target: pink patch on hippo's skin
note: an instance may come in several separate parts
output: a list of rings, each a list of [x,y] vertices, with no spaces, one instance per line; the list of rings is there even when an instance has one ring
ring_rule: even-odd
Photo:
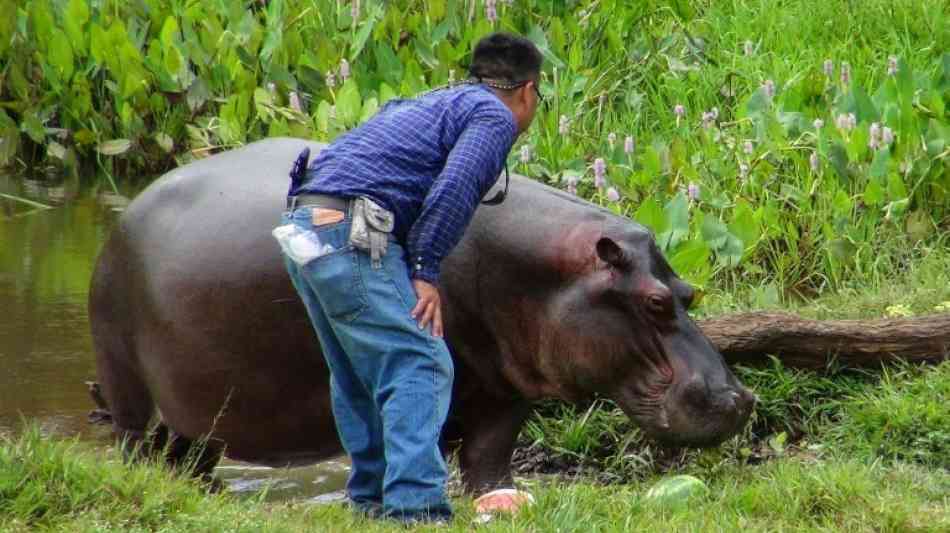
[[[603,234],[602,221],[591,221],[581,223],[568,228],[554,238],[550,248],[552,252],[549,258],[552,265],[565,278],[588,272],[594,269],[599,261],[595,248],[597,242]]]

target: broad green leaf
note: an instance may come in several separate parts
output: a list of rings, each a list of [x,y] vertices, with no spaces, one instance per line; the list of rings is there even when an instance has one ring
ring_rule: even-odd
[[[934,232],[935,227],[931,216],[926,211],[918,209],[910,213],[907,218],[905,225],[908,236],[910,236],[912,240],[916,242],[924,240],[931,236]]]
[[[43,143],[46,135],[45,128],[41,119],[36,111],[30,111],[25,114],[21,124],[21,130],[25,133],[35,142],[39,144]]]
[[[849,218],[853,207],[853,203],[849,195],[844,190],[839,189],[835,195],[832,204],[834,214],[836,217]]]
[[[416,54],[429,69],[436,69],[439,65],[439,61],[435,56],[429,43],[418,37],[414,42]]]
[[[164,67],[167,74],[176,80],[184,67],[184,61],[177,47],[173,46],[167,46],[164,51]]]
[[[543,28],[536,24],[533,23],[527,35],[527,38],[532,41],[548,62],[554,67],[563,70],[564,64],[551,50]]]
[[[336,106],[338,116],[342,123],[349,127],[355,125],[361,114],[362,101],[357,84],[351,77],[344,84],[337,95]]]
[[[163,132],[157,132],[154,137],[157,144],[167,153],[171,153],[174,148],[174,142],[172,138],[167,134]]]
[[[889,159],[890,161],[890,151],[886,149],[881,150],[876,150],[872,163],[870,167],[869,174],[872,178],[882,178],[887,174]]]
[[[701,227],[701,235],[710,248],[717,251],[723,248],[726,244],[729,233],[728,229],[725,224],[716,217],[711,215],[707,215],[703,219]]]
[[[378,102],[376,98],[371,97],[364,102],[361,115],[359,122],[361,123],[366,121],[373,117],[377,112],[379,108]]]
[[[16,16],[4,16],[0,17],[0,57],[4,57],[11,44],[11,40],[16,30]],[[12,14],[16,13],[16,3],[12,0],[0,0],[0,12],[5,13]],[[0,153],[4,150],[0,147]]]
[[[0,125],[0,167],[3,167],[13,162],[19,149],[20,143],[20,132],[13,123],[8,125]],[[0,117],[5,116],[4,111],[0,108]]]
[[[848,238],[838,238],[830,241],[828,245],[829,251],[833,257],[845,263],[850,263],[857,251],[857,247]]]
[[[379,92],[379,103],[384,104],[397,96],[394,89],[384,82],[380,87]]]
[[[845,180],[850,180],[849,163],[849,159],[846,149],[839,143],[833,143],[829,150],[829,160],[839,177]]]
[[[859,123],[866,122],[868,123],[880,121],[880,114],[864,89],[859,85],[855,85],[852,92],[856,108],[856,118]]]
[[[674,248],[688,236],[689,228],[688,202],[686,198],[682,193],[678,193],[668,202],[664,209],[669,225],[668,235],[665,234],[657,238],[662,239],[662,243],[661,247],[668,250]]]
[[[905,184],[899,174],[894,173],[888,176],[888,182],[887,186],[888,196],[891,200],[897,200],[906,198],[908,194]]]
[[[349,56],[351,61],[355,61],[363,49],[374,27],[382,17],[382,7],[374,3],[369,10],[369,15],[361,24],[360,28],[357,32],[350,46],[350,52]]]
[[[376,61],[382,75],[386,81],[394,85],[398,85],[402,81],[403,71],[403,66],[398,57],[388,43],[384,42],[378,42],[374,49]]]
[[[57,28],[53,30],[54,38],[49,44],[48,55],[50,65],[55,69],[59,78],[64,85],[68,84],[72,76],[74,69],[74,58],[73,51],[66,34]]]
[[[733,213],[733,220],[728,226],[730,233],[742,241],[743,246],[747,249],[754,247],[758,240],[761,233],[753,211],[747,202],[741,200],[736,207]]]
[[[41,50],[46,51],[48,46],[53,40],[56,27],[52,9],[47,0],[35,0],[26,3],[29,10],[29,20],[32,26],[34,34],[33,40]],[[16,9],[4,14],[4,16],[15,16]]]
[[[679,246],[674,253],[670,256],[669,261],[671,268],[680,275],[687,278],[691,278],[691,273],[701,271],[707,264],[710,254],[710,248],[702,240],[696,239],[692,239]]]
[[[863,193],[863,200],[865,204],[872,206],[880,205],[885,200],[885,191],[878,179],[871,178],[869,181]]]
[[[657,235],[667,230],[669,226],[667,222],[667,219],[662,207],[656,199],[651,197],[645,200],[639,207],[634,215],[634,219],[641,224],[649,228]]]
[[[128,151],[131,146],[131,141],[127,139],[114,139],[112,140],[105,141],[99,144],[96,149],[100,154],[110,156],[119,155]]]
[[[175,46],[179,41],[179,26],[175,17],[170,14],[165,20],[160,33],[160,41],[165,49]]]

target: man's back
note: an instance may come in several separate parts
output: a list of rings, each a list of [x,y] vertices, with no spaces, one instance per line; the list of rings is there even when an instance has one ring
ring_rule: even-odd
[[[510,110],[484,85],[463,85],[457,87],[435,91],[417,98],[390,101],[373,117],[358,128],[339,137],[311,163],[305,183],[292,194],[305,193],[328,194],[347,198],[367,196],[394,212],[396,216],[395,235],[402,240],[406,238],[412,222],[418,218],[426,195],[443,170],[449,155],[464,130],[470,126],[483,130],[478,137],[479,147],[496,155],[488,165],[474,160],[469,163],[480,167],[469,169],[474,194],[481,198],[495,182],[517,133],[517,127]]]

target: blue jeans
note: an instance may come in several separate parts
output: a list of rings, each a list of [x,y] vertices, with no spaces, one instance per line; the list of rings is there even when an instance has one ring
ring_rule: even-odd
[[[330,244],[334,250],[300,266],[285,256],[287,271],[308,312],[331,373],[330,388],[333,414],[341,442],[353,464],[347,487],[348,498],[360,510],[404,521],[449,518],[452,513],[446,494],[447,469],[439,447],[439,437],[448,412],[454,371],[451,356],[444,341],[419,328],[409,314],[418,300],[409,278],[405,250],[391,238],[380,269],[372,268],[369,254],[347,244],[351,223],[348,215],[342,222],[314,227],[311,222],[312,208],[301,207],[283,215],[283,221],[317,233],[321,245]]]

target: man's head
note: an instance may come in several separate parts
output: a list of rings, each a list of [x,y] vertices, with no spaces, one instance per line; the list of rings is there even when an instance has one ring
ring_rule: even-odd
[[[473,60],[469,68],[469,75],[487,81],[499,97],[514,114],[520,133],[526,130],[533,120],[539,100],[538,86],[543,58],[540,52],[532,42],[525,38],[507,33],[500,32],[489,35],[478,42],[473,53]]]

